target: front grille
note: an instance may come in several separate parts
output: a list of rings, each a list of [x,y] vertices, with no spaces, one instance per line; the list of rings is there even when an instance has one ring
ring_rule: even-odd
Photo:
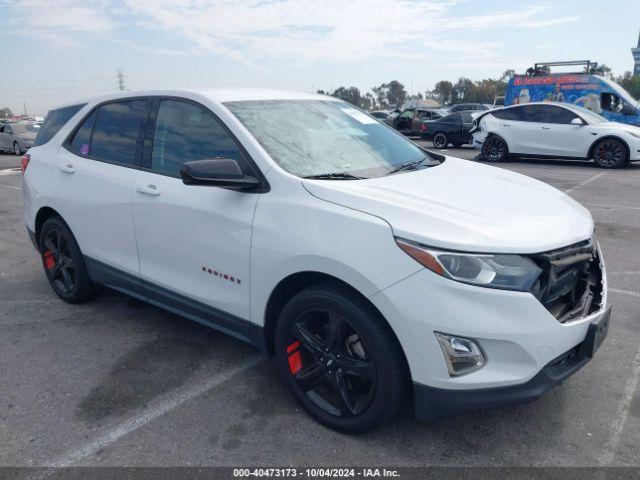
[[[588,240],[563,248],[530,256],[543,271],[533,288],[532,292],[557,320],[562,323],[588,315],[600,309],[603,298],[603,278],[601,264],[597,249],[592,241]]]

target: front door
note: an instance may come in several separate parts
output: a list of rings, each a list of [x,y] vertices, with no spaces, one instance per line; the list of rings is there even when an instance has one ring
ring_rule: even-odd
[[[538,116],[540,123],[540,155],[567,157],[574,157],[583,158],[587,156],[587,151],[589,146],[595,137],[591,134],[591,130],[588,125],[573,124],[570,122],[579,116],[569,110],[558,106],[550,105],[538,105]]]
[[[206,108],[190,101],[175,99],[161,99],[156,101],[151,116],[155,118],[155,130],[148,130],[143,163],[145,168],[136,173],[132,188],[132,198],[135,229],[140,260],[140,277],[149,297],[187,313],[191,312],[195,320],[207,320],[207,316],[221,311],[244,320],[249,320],[250,247],[252,219],[259,195],[209,186],[186,185],[182,182],[179,171],[185,162],[218,158],[236,159],[245,173],[254,174],[245,154],[218,119]],[[229,324],[227,332],[232,333],[237,325]],[[219,327],[222,321],[218,317],[215,322]]]

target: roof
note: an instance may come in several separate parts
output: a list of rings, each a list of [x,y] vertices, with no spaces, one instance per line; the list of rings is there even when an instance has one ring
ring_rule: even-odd
[[[165,96],[180,96],[186,94],[194,94],[203,96],[216,102],[242,101],[263,100],[320,100],[339,101],[339,99],[329,96],[311,93],[274,89],[246,88],[230,88],[220,87],[218,88],[195,88],[163,90],[133,90],[119,91],[103,95],[80,99],[57,106],[56,108],[61,108],[82,103],[107,101],[106,100],[140,96],[162,95]]]

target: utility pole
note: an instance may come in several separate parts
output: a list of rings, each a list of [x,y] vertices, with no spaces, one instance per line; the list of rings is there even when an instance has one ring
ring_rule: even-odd
[[[23,102],[24,116],[26,117],[27,115],[26,102]]]
[[[120,91],[123,91],[124,89],[124,81],[123,74],[121,70],[119,70],[118,73],[118,87]]]

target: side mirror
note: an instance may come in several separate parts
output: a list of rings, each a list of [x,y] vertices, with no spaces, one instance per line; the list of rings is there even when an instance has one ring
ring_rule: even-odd
[[[587,124],[581,119],[582,118],[576,117],[572,119],[570,123],[574,125],[578,125],[582,126]]]
[[[260,186],[260,182],[256,177],[244,175],[236,160],[223,158],[219,159],[215,159],[194,161],[185,163],[180,171],[181,176],[184,184],[189,185],[194,185],[215,186],[235,190],[249,190]]]

